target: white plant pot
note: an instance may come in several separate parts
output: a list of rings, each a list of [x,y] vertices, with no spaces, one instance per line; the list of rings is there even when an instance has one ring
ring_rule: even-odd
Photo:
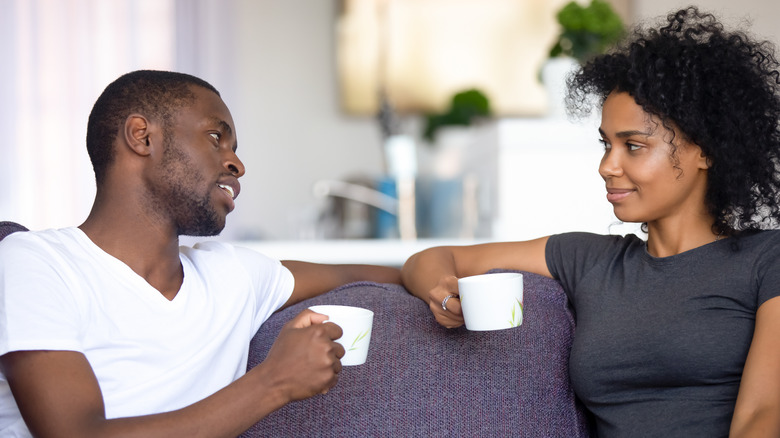
[[[569,75],[579,69],[580,65],[574,58],[568,57],[555,57],[547,60],[543,66],[541,72],[542,82],[546,90],[548,98],[548,115],[555,118],[566,118],[566,109],[564,100],[566,92],[566,80]]]

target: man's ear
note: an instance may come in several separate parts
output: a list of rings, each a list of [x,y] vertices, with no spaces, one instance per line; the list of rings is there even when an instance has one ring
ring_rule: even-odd
[[[125,121],[123,134],[125,142],[129,149],[135,153],[142,156],[147,156],[151,154],[151,142],[150,138],[151,132],[151,126],[147,118],[139,114],[131,114]]]

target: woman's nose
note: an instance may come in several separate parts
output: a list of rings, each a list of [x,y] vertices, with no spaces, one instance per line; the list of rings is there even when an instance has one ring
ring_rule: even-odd
[[[599,173],[603,179],[621,176],[623,172],[620,156],[619,152],[614,151],[613,148],[605,151],[599,166]]]

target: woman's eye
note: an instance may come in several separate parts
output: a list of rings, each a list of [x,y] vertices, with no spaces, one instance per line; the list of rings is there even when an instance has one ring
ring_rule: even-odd
[[[636,151],[642,148],[641,147],[641,146],[635,144],[629,143],[626,144],[629,151]]]
[[[607,150],[611,149],[611,144],[607,142],[607,141],[603,139],[599,139],[598,142],[602,145],[605,150]]]

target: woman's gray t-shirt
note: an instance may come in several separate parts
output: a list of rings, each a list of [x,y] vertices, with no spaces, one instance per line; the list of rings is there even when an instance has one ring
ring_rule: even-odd
[[[547,266],[554,278],[562,283],[576,314],[576,330],[570,360],[570,373],[576,394],[594,415],[600,437],[653,436],[676,437],[727,437],[744,365],[754,330],[756,311],[765,301],[780,295],[780,231],[762,231],[736,239],[724,239],[670,257],[656,258],[647,253],[645,242],[635,236],[607,236],[584,233],[570,233],[551,236],[546,247]]]

